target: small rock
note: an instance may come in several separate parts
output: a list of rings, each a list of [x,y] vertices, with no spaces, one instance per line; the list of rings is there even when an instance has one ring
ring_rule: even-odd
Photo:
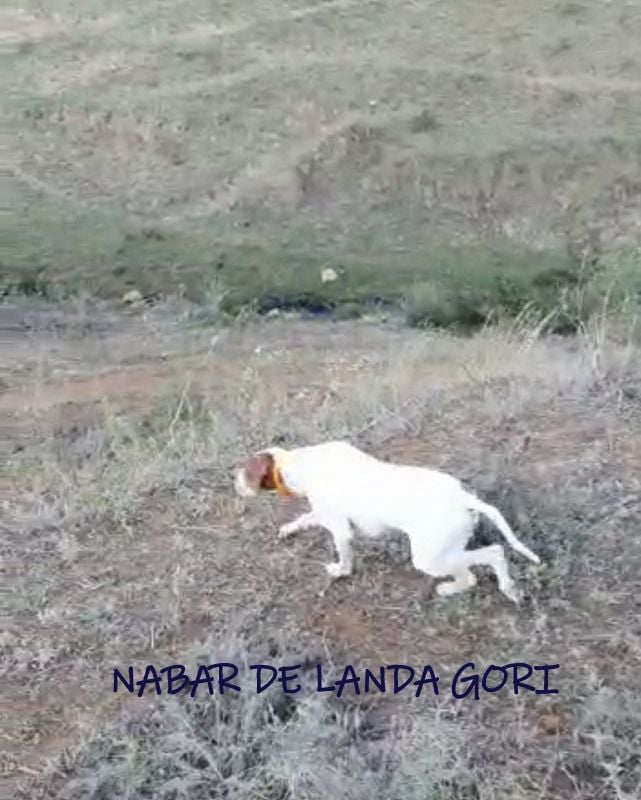
[[[129,291],[124,294],[122,299],[125,304],[132,305],[137,305],[141,303],[143,298],[141,293],[138,289],[134,289]]]
[[[568,715],[562,710],[557,707],[552,708],[544,711],[539,717],[537,724],[538,729],[543,735],[552,736],[567,732],[569,725]]]
[[[334,269],[330,268],[324,268],[321,273],[321,279],[323,283],[332,282],[338,279],[338,275]]]
[[[280,309],[276,308],[272,308],[274,309],[269,310],[266,315],[268,318],[272,318],[279,317],[281,314]]]

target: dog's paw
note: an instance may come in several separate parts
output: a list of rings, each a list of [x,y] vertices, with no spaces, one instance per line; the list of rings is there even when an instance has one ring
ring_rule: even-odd
[[[277,538],[280,540],[289,538],[297,531],[297,527],[290,523],[286,523],[288,524],[281,525],[279,529]]]
[[[343,564],[339,562],[335,562],[326,565],[326,570],[328,574],[331,578],[337,578],[345,576],[348,576],[351,572],[350,568]]]
[[[456,585],[454,581],[447,581],[439,584],[435,588],[436,594],[441,597],[448,597],[459,593],[464,590],[459,586]]]
[[[519,605],[523,597],[523,592],[517,588],[514,584],[511,583],[505,586],[504,586],[502,590],[506,597],[510,600],[516,605]]]

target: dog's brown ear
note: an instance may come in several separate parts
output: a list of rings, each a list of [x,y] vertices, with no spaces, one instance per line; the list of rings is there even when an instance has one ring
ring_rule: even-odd
[[[272,491],[276,489],[274,477],[274,457],[268,453],[258,453],[250,458],[245,466],[245,473],[246,479],[249,485],[256,490],[261,489],[268,491]]]

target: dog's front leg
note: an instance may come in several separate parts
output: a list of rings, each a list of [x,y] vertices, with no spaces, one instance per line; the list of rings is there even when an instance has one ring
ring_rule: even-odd
[[[279,529],[278,538],[281,539],[287,538],[299,532],[319,524],[320,523],[314,511],[312,511],[303,514],[294,520],[281,526]]]

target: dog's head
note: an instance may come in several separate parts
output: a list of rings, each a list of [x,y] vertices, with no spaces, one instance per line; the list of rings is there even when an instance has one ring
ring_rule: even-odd
[[[269,450],[261,451],[250,457],[244,465],[237,470],[235,480],[235,490],[238,495],[246,497],[255,496],[264,491],[277,493],[283,496],[290,496],[294,493],[287,487],[281,471],[281,462],[285,452],[275,447]]]

